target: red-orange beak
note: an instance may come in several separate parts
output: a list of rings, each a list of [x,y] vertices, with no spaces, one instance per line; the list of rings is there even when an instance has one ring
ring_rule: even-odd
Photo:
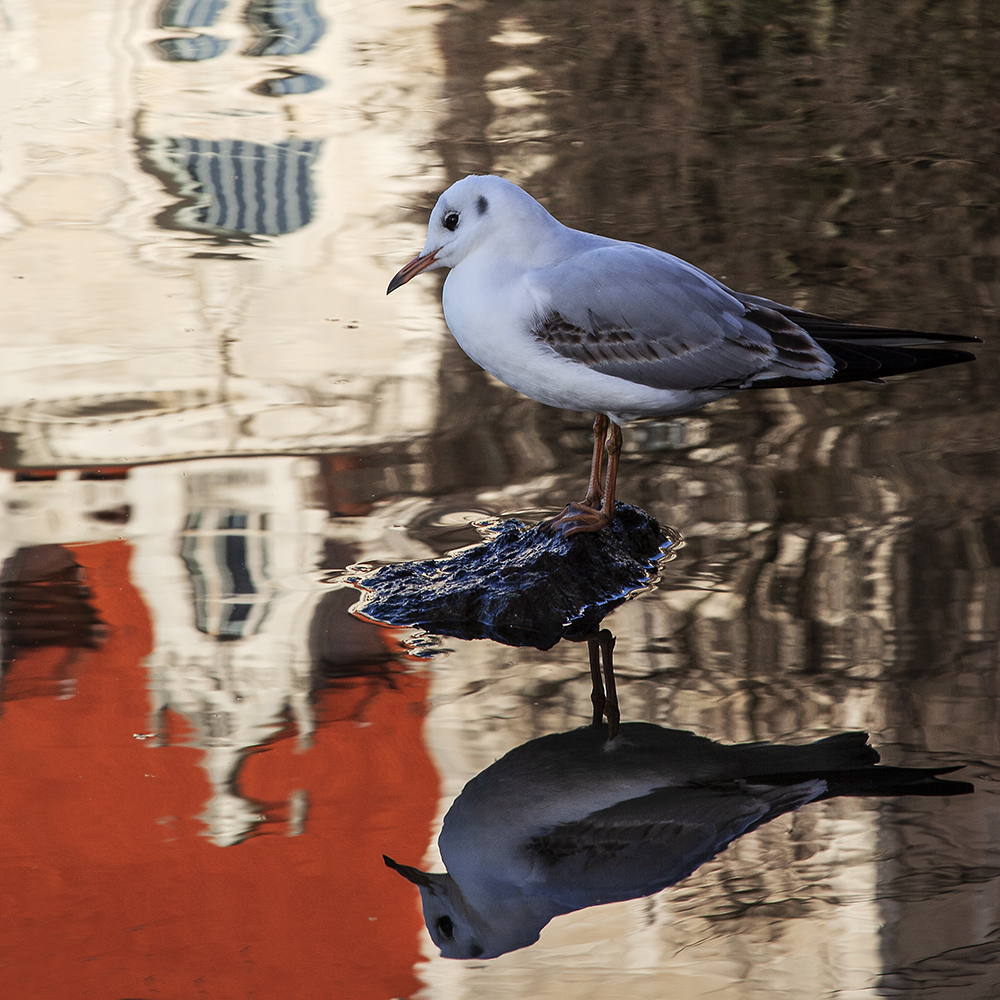
[[[405,265],[393,278],[388,285],[387,295],[436,262],[436,255],[440,248],[433,251],[423,256],[419,255]]]
[[[432,888],[433,884],[428,874],[411,866],[404,865],[397,862],[383,854],[383,860],[386,865],[400,874],[405,878],[412,883],[425,888]]]

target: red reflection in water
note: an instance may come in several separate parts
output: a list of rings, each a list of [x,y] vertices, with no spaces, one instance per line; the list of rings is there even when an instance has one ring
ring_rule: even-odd
[[[129,547],[123,542],[71,547],[93,592],[93,604],[109,631],[102,651],[84,650],[74,667],[76,694],[73,698],[27,697],[5,704],[0,726],[0,904],[5,940],[0,959],[0,995],[38,1000],[211,997],[216,1000],[250,996],[308,1000],[327,995],[377,1000],[408,996],[421,986],[413,974],[422,922],[410,887],[384,867],[381,854],[420,858],[427,845],[438,796],[438,779],[422,742],[422,708],[428,680],[418,674],[401,675],[374,695],[368,680],[346,681],[318,695],[315,745],[305,753],[296,752],[293,740],[279,740],[250,757],[241,772],[240,793],[266,805],[261,834],[233,847],[219,848],[203,837],[198,819],[210,791],[195,748],[156,747],[134,737],[148,726],[149,700],[141,661],[151,648],[151,621],[140,596],[128,579]],[[305,790],[309,803],[304,835],[289,837],[284,804],[296,790]],[[185,725],[176,715],[170,727]]]

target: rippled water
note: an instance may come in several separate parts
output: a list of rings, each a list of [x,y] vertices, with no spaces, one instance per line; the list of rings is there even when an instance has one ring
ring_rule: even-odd
[[[0,574],[4,667],[0,724],[0,988],[17,999],[414,997],[995,997],[1000,989],[997,676],[1000,623],[1000,374],[996,344],[1000,207],[996,56],[1000,17],[992,4],[659,2],[338,3],[331,0],[73,5],[29,0],[2,4],[4,125],[0,132]],[[466,782],[514,747],[591,721],[587,644],[563,641],[544,651],[385,627],[349,612],[359,597],[345,570],[443,556],[478,542],[484,517],[515,514],[530,522],[584,492],[592,417],[549,410],[502,387],[464,357],[443,326],[437,281],[425,277],[386,299],[386,281],[422,244],[426,216],[440,190],[466,172],[498,172],[522,184],[567,224],[674,251],[742,290],[849,319],[980,336],[976,362],[879,384],[743,393],[688,416],[628,428],[618,494],[681,536],[655,582],[609,614],[622,716],[726,742],[800,743],[863,728],[887,764],[962,768],[974,795],[832,798],[774,818],[662,893],[556,916],[533,946],[489,960],[445,960],[425,932],[415,889],[381,860],[441,871],[435,844],[444,815]]]

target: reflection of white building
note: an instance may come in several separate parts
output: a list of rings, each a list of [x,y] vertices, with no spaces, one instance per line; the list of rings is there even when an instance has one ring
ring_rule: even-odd
[[[85,11],[28,3],[10,12],[8,62],[2,76],[8,125],[0,131],[0,267],[5,275],[0,376],[0,430],[18,435],[20,467],[121,464],[216,455],[348,448],[410,438],[426,432],[434,420],[436,371],[443,329],[431,285],[401,301],[384,295],[388,278],[423,240],[416,225],[400,220],[419,189],[437,186],[425,152],[437,90],[436,14],[399,2],[375,5],[283,4],[302,24],[300,52],[291,53],[237,3],[165,4],[134,9],[131,23],[105,0]],[[178,21],[208,19],[203,33],[227,41],[218,58],[172,61],[157,54],[157,41],[191,35]],[[269,96],[253,89],[262,79],[289,72],[293,68],[325,82],[312,92]],[[184,229],[186,206],[207,218]],[[246,188],[234,189],[236,167],[246,170]],[[242,241],[221,239],[243,228]]]
[[[166,709],[182,715],[193,729],[189,744],[204,751],[201,761],[213,790],[202,814],[207,836],[221,846],[238,843],[263,819],[256,805],[239,793],[239,770],[248,753],[292,727],[299,750],[308,749],[315,723],[310,696],[322,679],[314,677],[310,638],[317,606],[328,592],[314,572],[322,563],[328,538],[365,558],[420,558],[431,553],[397,529],[413,504],[384,505],[370,517],[331,520],[315,499],[323,493],[315,459],[279,455],[223,458],[148,465],[115,472],[113,479],[90,479],[87,472],[68,470],[49,478],[18,479],[14,473],[0,470],[0,502],[5,514],[0,539],[0,566],[20,548],[34,545],[125,540],[132,549],[130,574],[151,615],[154,649],[146,660],[150,690],[149,747],[161,745]],[[293,823],[306,806],[293,796]],[[336,631],[324,640],[336,650]]]
[[[439,79],[434,27],[441,14],[400,1],[368,5],[290,0],[279,4],[188,0],[122,7],[108,0],[86,6],[29,0],[6,12],[7,61],[0,70],[6,121],[0,132],[0,269],[4,280],[0,338],[0,461],[9,469],[55,469],[55,478],[37,482],[0,471],[0,561],[23,545],[126,538],[134,547],[133,576],[152,613],[157,647],[149,659],[154,714],[168,705],[191,720],[214,788],[205,819],[217,843],[233,843],[252,829],[255,811],[232,786],[242,755],[293,720],[302,741],[311,731],[308,626],[322,591],[303,580],[319,561],[326,517],[313,497],[314,462],[287,456],[404,444],[428,433],[435,420],[437,370],[443,327],[430,285],[403,300],[384,295],[389,277],[422,241],[418,226],[402,219],[417,191],[437,186],[427,152]],[[89,479],[90,470],[111,468],[122,478]]]
[[[141,592],[152,619],[154,648],[146,662],[151,692],[151,732],[158,733],[160,713],[168,708],[183,715],[194,728],[191,744],[204,750],[203,762],[213,790],[203,815],[210,837],[222,846],[243,840],[260,818],[254,806],[237,793],[237,774],[246,754],[292,723],[300,746],[306,748],[314,725],[309,703],[312,681],[308,636],[313,610],[324,593],[307,574],[321,562],[326,514],[311,504],[316,470],[311,460],[277,456],[144,466],[120,480],[90,481],[70,471],[53,480],[17,482],[10,473],[0,474],[7,517],[0,562],[23,545],[126,539],[133,548],[131,578]],[[95,515],[123,507],[130,512],[124,525]]]

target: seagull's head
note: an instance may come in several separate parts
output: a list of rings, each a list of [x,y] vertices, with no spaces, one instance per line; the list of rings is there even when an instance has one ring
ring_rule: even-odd
[[[428,873],[383,856],[386,865],[420,888],[424,919],[431,937],[443,957],[458,959],[489,959],[534,943],[552,914],[537,915],[527,900],[499,902],[487,912],[481,912],[469,902],[454,879],[448,873]]]
[[[487,244],[510,251],[522,247],[533,248],[539,241],[532,239],[551,227],[561,228],[554,218],[532,197],[512,182],[494,175],[470,175],[449,187],[439,198],[430,216],[427,240],[420,254],[404,266],[394,277],[387,288],[390,293],[422,271],[454,267],[473,252]]]

